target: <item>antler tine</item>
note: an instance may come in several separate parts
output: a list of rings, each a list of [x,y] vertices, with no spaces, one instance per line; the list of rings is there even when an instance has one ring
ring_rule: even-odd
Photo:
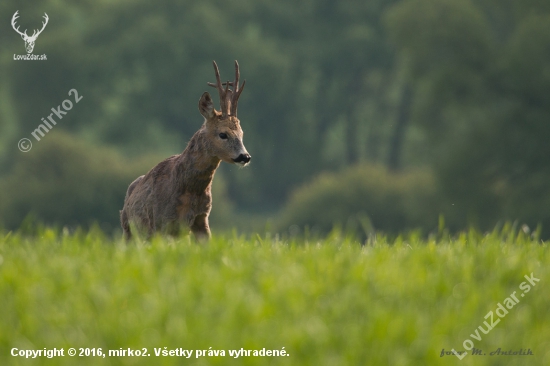
[[[38,32],[37,36],[43,31],[48,23],[49,19],[48,15],[45,12],[45,15],[43,17],[46,19],[44,20],[46,21],[42,22],[43,26],[41,30],[39,31]]]
[[[239,76],[240,78],[239,66],[237,60],[235,60],[235,79],[233,87],[234,87],[234,92],[237,93],[239,88]]]
[[[11,24],[15,27],[16,20],[19,16],[18,13],[18,9],[14,14],[12,18]]]
[[[233,88],[234,92],[232,96],[231,105],[231,114],[236,117],[237,116],[237,112],[238,100],[242,91],[244,88],[246,81],[245,79],[242,84],[239,88],[239,80],[240,76],[239,65],[236,59],[235,61],[235,80],[233,84]]]
[[[11,23],[14,30],[21,35],[25,35],[26,37],[26,30],[23,32],[19,31],[19,27],[18,25],[16,29],[16,21],[18,17],[19,19],[18,11],[18,9],[13,16],[12,18],[12,22]]]
[[[225,91],[226,103],[225,107],[228,115],[232,115],[232,111],[233,95],[233,90],[229,89],[229,86],[233,84],[229,81],[227,81],[227,82],[222,85],[225,85]]]
[[[229,86],[233,86],[233,82],[231,81],[227,82],[223,82],[222,85],[223,86],[227,86],[225,85],[229,84]],[[217,85],[213,83],[209,82],[207,82],[208,85],[213,87],[217,87]]]
[[[224,90],[223,85],[221,82],[220,76],[219,69],[215,61],[213,61],[213,65],[215,70],[216,82],[216,84],[208,82],[207,84],[212,87],[216,87],[218,91],[220,99],[220,103],[222,115],[222,119],[226,117],[228,112],[227,107],[227,98],[226,100],[227,94],[228,86],[225,82],[226,85]]]
[[[33,30],[33,34],[28,38],[32,39],[36,39],[42,32],[45,28],[48,23],[49,18],[45,12],[45,15],[43,16],[45,19],[45,21],[41,23],[43,24],[42,29],[39,30],[35,29]]]

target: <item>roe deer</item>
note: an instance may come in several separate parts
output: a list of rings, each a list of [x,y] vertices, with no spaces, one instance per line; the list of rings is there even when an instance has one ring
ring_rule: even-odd
[[[139,177],[131,183],[127,191],[123,208],[120,212],[121,224],[126,239],[131,239],[133,228],[149,237],[156,232],[177,236],[182,226],[190,229],[198,240],[210,238],[208,218],[212,206],[211,185],[215,172],[221,161],[244,166],[250,162],[251,158],[243,144],[243,134],[237,114],[237,103],[245,84],[239,85],[239,65],[235,60],[235,81],[221,84],[218,66],[214,60],[216,83],[207,83],[219,91],[221,111],[215,111],[211,95],[207,92],[203,93],[198,104],[199,111],[205,119],[201,128],[195,133],[182,153],[171,157],[158,164],[145,175]]]

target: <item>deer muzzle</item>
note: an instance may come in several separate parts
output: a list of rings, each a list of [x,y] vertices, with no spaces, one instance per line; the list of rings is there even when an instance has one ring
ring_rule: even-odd
[[[242,154],[240,154],[236,159],[232,159],[235,163],[243,165],[243,166],[248,164],[250,162],[251,158],[250,154],[246,153]]]

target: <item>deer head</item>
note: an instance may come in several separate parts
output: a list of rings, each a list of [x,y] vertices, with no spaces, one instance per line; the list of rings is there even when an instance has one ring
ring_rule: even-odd
[[[27,29],[23,32],[19,31],[19,25],[16,29],[16,20],[19,16],[17,10],[12,19],[11,23],[14,30],[19,34],[20,34],[25,43],[25,47],[28,54],[32,53],[37,38],[47,25],[49,19],[46,12],[44,16],[45,21],[43,23],[42,29],[38,30],[34,30],[32,36],[28,36],[26,33]]]
[[[216,78],[216,83],[209,83],[207,84],[218,89],[220,99],[221,111],[216,111],[211,97],[208,92],[203,93],[199,101],[199,111],[205,118],[205,128],[210,147],[211,154],[223,161],[244,166],[250,162],[251,158],[243,144],[243,132],[240,126],[240,122],[237,116],[237,103],[246,82],[239,86],[239,66],[237,61],[235,61],[235,80],[232,82],[228,81],[222,85],[218,67],[215,61],[213,62]],[[229,89],[230,85],[233,89]]]

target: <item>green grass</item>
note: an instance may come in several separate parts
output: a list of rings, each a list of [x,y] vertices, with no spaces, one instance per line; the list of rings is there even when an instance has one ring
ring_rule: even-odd
[[[442,233],[427,240],[415,234],[391,240],[383,236],[371,237],[364,247],[336,232],[324,240],[301,240],[283,241],[267,237],[216,237],[207,245],[196,245],[187,238],[176,240],[156,238],[149,244],[127,244],[111,239],[96,231],[65,234],[47,228],[32,236],[19,233],[0,233],[0,365],[7,365],[412,365],[550,365],[550,258],[547,244],[507,226],[488,234],[471,231],[452,237]],[[461,362],[454,356],[440,357],[441,350],[464,350],[463,343],[483,322],[485,316],[514,291],[520,300],[493,329],[473,345],[488,354],[484,356],[467,355]],[[67,350],[72,348],[126,349],[148,349],[150,357],[68,357]],[[224,350],[226,357],[155,357],[154,348]],[[65,348],[65,357],[30,359],[9,356],[13,347],[23,349]],[[290,357],[229,357],[229,349],[280,350],[284,349]],[[490,356],[489,352],[499,348],[506,350],[531,349],[535,356]],[[541,280],[523,297],[519,297],[524,276],[531,273]]]

